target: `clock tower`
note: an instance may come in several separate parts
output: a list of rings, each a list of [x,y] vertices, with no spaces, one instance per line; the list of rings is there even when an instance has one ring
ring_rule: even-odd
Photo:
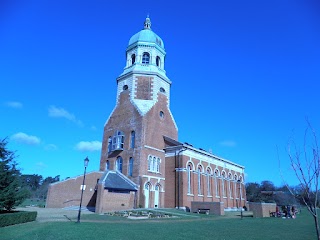
[[[165,156],[165,137],[175,140],[178,138],[178,130],[170,109],[170,94],[171,80],[166,76],[165,65],[165,56],[166,54],[163,41],[157,34],[152,31],[150,18],[148,16],[145,20],[143,29],[131,37],[126,52],[126,64],[124,70],[117,79],[117,89],[116,104],[104,126],[103,141],[100,163],[100,171],[113,170],[120,172],[138,185],[137,204],[143,207],[164,207],[165,179],[165,171],[166,167]]]

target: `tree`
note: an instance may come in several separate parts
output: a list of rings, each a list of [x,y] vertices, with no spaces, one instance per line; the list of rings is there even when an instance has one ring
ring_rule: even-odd
[[[20,172],[17,168],[17,164],[15,160],[16,156],[13,152],[7,149],[7,141],[8,140],[4,139],[0,141],[0,210],[4,209],[8,211],[12,210],[16,206],[20,204],[28,195],[27,191],[21,188],[20,177]]]
[[[294,141],[291,139],[288,144],[288,155],[290,160],[290,164],[295,174],[296,178],[299,182],[300,194],[296,194],[296,192],[286,184],[288,189],[292,195],[301,200],[313,217],[315,225],[317,237],[320,240],[319,223],[317,210],[319,193],[320,159],[320,153],[319,149],[317,136],[315,131],[312,127],[309,121],[307,119],[307,127],[305,131],[303,145],[303,149],[301,153],[298,148]]]

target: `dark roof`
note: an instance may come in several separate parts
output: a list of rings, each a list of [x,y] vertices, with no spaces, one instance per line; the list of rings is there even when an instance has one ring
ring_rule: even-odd
[[[163,136],[164,140],[171,146],[177,146],[184,145],[182,143],[175,140],[169,137],[165,136]]]
[[[107,189],[126,190],[133,191],[137,191],[138,189],[135,183],[133,182],[121,173],[117,171],[115,171],[107,170],[104,175],[100,181],[100,182],[104,183],[104,188]]]

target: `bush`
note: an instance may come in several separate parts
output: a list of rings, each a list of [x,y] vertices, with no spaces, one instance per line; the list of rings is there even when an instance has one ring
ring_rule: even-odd
[[[4,227],[6,226],[13,225],[21,223],[32,222],[30,221],[35,221],[37,216],[37,212],[35,211],[33,212],[13,212],[1,213],[0,216],[0,227]]]

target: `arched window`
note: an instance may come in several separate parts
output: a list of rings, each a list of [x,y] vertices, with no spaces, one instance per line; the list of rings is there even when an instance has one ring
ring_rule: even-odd
[[[128,176],[132,176],[133,172],[133,159],[134,158],[130,157],[129,161]]]
[[[156,58],[156,64],[159,68],[160,67],[161,61],[160,57],[158,55]]]
[[[230,172],[228,175],[229,184],[228,182],[229,188],[229,194],[230,198],[233,198],[233,190],[232,179],[232,175]]]
[[[153,157],[152,170],[154,172],[156,172],[157,164],[157,162],[156,157]]]
[[[202,183],[201,179],[202,167],[200,164],[198,167],[198,195],[202,195]]]
[[[110,168],[110,163],[108,159],[106,162],[106,170],[109,170]]]
[[[131,145],[130,146],[131,148],[135,148],[135,131],[131,131]]]
[[[123,160],[121,156],[119,156],[118,158],[117,156],[116,165],[116,170],[122,173],[122,170]]]
[[[145,185],[144,189],[147,190],[151,190],[151,185],[148,181]]]
[[[112,138],[113,137],[109,136],[108,141],[108,152],[109,154],[112,150]]]
[[[148,159],[148,171],[152,171],[152,167],[151,169],[152,165],[152,156],[149,156]]]
[[[219,178],[220,174],[218,169],[215,169],[215,173],[214,171],[215,177],[215,181],[216,193],[216,197],[220,197],[220,187]]]
[[[211,169],[209,168],[207,168],[207,195],[210,196],[211,196],[211,176],[212,172],[211,174]]]
[[[236,196],[238,196],[237,191],[237,180],[238,178],[236,174],[234,176],[234,187],[235,191],[234,192],[235,198],[239,198]]]
[[[150,56],[149,53],[145,52],[144,51],[142,58],[142,64],[149,64],[150,60]]]
[[[191,177],[192,177],[191,175],[192,169],[192,165],[190,164],[189,163],[187,167],[188,181],[188,194],[192,194],[192,187],[191,189],[192,184]]]
[[[134,53],[133,55],[132,53],[131,58],[132,65],[135,64],[135,59],[136,57]]]
[[[221,175],[222,177],[221,182],[222,180],[222,193],[223,197],[226,197],[226,178],[225,180],[226,176],[226,173],[223,171]]]
[[[160,171],[160,158],[157,158],[157,163],[156,172],[159,173]]]

